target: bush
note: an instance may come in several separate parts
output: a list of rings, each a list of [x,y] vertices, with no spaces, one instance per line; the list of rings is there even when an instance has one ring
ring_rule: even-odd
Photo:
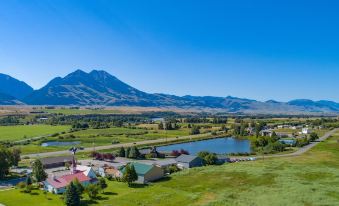
[[[112,181],[114,180],[112,175],[108,175],[106,176],[107,180]]]
[[[86,187],[86,192],[91,200],[96,199],[99,192],[100,188],[98,184],[91,184]]]
[[[180,170],[176,165],[172,165],[168,167],[168,171],[170,174],[180,171]]]
[[[32,189],[33,189],[32,185],[26,185],[26,186],[23,191],[25,193],[31,193]]]
[[[19,182],[16,186],[16,188],[21,189],[25,188],[26,187],[26,183],[24,182]]]
[[[154,155],[150,153],[148,154],[146,154],[145,157],[147,159],[152,159]]]

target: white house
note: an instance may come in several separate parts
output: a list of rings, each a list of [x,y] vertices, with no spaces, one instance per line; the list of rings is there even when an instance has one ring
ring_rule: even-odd
[[[312,131],[308,128],[302,128],[302,132],[300,133],[305,134],[310,134],[311,132]]]

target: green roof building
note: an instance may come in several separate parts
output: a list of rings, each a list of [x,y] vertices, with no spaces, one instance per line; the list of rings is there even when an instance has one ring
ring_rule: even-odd
[[[144,184],[158,180],[164,177],[164,171],[161,167],[154,165],[145,164],[141,163],[134,162],[132,163],[128,163],[133,165],[135,169],[138,176],[138,181],[137,179],[136,183]],[[125,167],[124,167],[120,169],[123,174],[125,171]]]

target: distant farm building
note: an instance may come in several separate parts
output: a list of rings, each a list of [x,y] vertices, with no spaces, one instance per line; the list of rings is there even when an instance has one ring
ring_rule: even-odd
[[[67,163],[71,164],[73,159],[73,157],[71,156],[62,156],[58,157],[54,157],[42,158],[41,161],[45,169],[47,169],[61,167],[65,166],[66,162]]]
[[[185,155],[183,154],[176,158],[177,164],[178,167],[182,169],[188,168],[199,167],[204,165],[203,159],[197,156],[191,155]]]

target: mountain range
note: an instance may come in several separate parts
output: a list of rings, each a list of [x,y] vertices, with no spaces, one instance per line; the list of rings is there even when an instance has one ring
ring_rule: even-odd
[[[270,100],[265,102],[228,96],[226,97],[200,96],[179,96],[164,94],[152,94],[141,91],[121,81],[117,78],[104,71],[93,70],[89,74],[81,70],[77,70],[62,78],[58,77],[53,79],[45,86],[40,89],[35,90],[26,83],[4,74],[0,74],[0,105],[19,105],[23,104],[32,105],[69,105],[88,106],[92,105],[99,106],[131,106],[154,107],[171,107],[186,108],[217,109],[226,112],[258,113],[267,114],[286,114],[327,113],[339,113],[339,104],[335,102],[322,100],[320,101],[315,101],[304,99],[293,100],[288,102],[281,102]]]

